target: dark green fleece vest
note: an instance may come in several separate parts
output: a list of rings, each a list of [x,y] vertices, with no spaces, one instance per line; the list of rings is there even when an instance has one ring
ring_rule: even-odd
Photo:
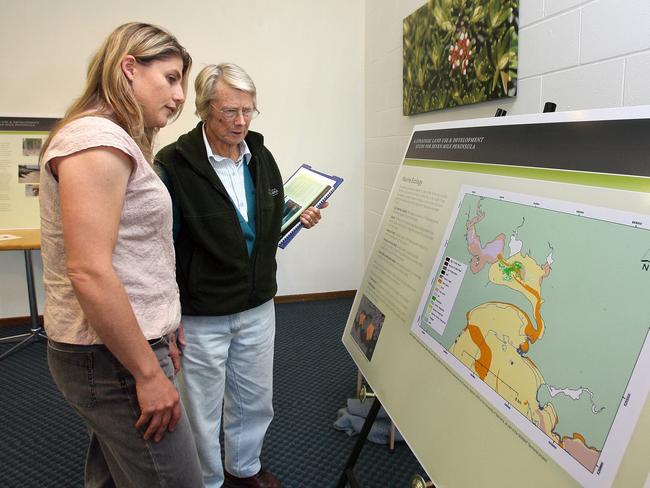
[[[209,163],[202,134],[202,122],[197,127],[160,151],[155,158],[155,163],[164,175],[163,180],[168,185],[175,209],[174,218],[179,220],[178,233],[175,239],[177,280],[179,287],[183,315],[225,315],[240,312],[257,306],[272,298],[277,290],[275,257],[279,239],[284,196],[282,179],[275,160],[263,143],[263,135],[250,131],[245,139],[252,155],[249,166],[255,189],[255,240],[250,256],[236,209],[220,180]]]

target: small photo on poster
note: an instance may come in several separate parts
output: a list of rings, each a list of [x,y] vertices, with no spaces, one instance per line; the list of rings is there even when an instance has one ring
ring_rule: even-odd
[[[38,165],[18,165],[18,183],[25,183],[38,184],[40,177],[40,169]]]
[[[38,184],[26,184],[25,187],[25,196],[28,197],[38,197],[39,195],[39,190],[40,188]]]
[[[22,152],[23,156],[38,156],[41,150],[43,141],[41,138],[23,138],[22,143]]]
[[[363,294],[351,329],[351,335],[369,361],[371,360],[386,315],[373,303]]]
[[[282,224],[283,226],[288,222],[300,211],[302,207],[297,203],[291,199],[285,196],[285,203],[284,201]]]

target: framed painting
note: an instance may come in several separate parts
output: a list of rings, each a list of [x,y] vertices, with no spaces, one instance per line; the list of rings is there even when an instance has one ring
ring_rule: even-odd
[[[409,115],[501,98],[515,96],[517,87],[518,45],[518,0],[429,0],[426,4],[404,19],[403,24],[403,114]]]

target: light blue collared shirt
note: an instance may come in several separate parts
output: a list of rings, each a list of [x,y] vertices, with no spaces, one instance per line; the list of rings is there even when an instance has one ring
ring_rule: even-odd
[[[239,144],[239,151],[240,155],[236,162],[231,159],[214,153],[208,141],[205,131],[205,126],[202,126],[202,133],[209,161],[215,172],[221,181],[233,203],[243,218],[248,222],[248,206],[246,196],[244,169],[243,161],[247,166],[253,156],[244,140]]]

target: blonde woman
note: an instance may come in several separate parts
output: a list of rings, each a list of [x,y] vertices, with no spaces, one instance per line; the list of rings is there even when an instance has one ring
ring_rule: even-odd
[[[154,135],[181,111],[185,98],[186,82],[192,59],[174,37],[157,26],[129,22],[111,33],[91,60],[84,93],[75,101],[46,143],[41,156],[41,225],[46,301],[44,319],[49,338],[48,361],[53,378],[65,398],[86,422],[91,438],[86,462],[85,487],[201,487],[202,481],[194,441],[174,381],[174,370],[177,365],[173,335],[180,322],[180,305],[175,281],[171,199],[150,165]]]

